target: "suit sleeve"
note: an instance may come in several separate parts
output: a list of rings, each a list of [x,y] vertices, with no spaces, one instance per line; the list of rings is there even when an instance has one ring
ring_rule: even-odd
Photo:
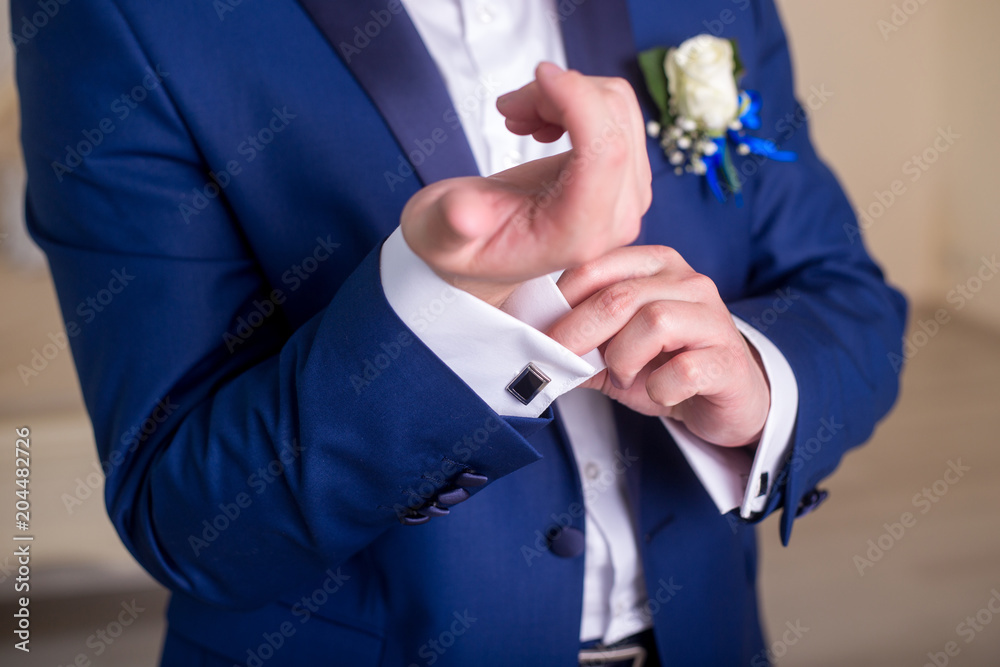
[[[272,601],[321,577],[320,572],[354,555],[391,527],[402,530],[398,520],[451,484],[460,471],[473,470],[492,481],[540,458],[524,438],[552,418],[500,418],[418,340],[388,306],[380,284],[377,247],[362,261],[321,311],[293,332],[282,313],[283,295],[268,285],[228,205],[208,207],[186,226],[177,205],[206,184],[207,170],[170,97],[170,65],[149,61],[114,3],[103,1],[63,5],[60,16],[17,53],[24,149],[29,173],[27,212],[30,230],[48,256],[106,478],[106,501],[111,520],[134,557],[165,586],[221,607],[252,607]],[[147,92],[132,96],[125,119],[115,101],[140,86]],[[27,0],[14,0],[12,10],[16,17],[34,8]]]
[[[799,405],[790,457],[776,480],[764,516],[782,506],[781,538],[787,544],[795,517],[814,506],[821,496],[814,487],[834,470],[845,452],[868,439],[877,423],[891,408],[898,392],[898,373],[889,356],[900,352],[907,305],[900,293],[888,286],[857,235],[855,214],[834,176],[818,157],[809,139],[806,114],[794,97],[792,71],[786,38],[773,0],[760,0],[755,7],[758,40],[752,53],[743,53],[748,74],[742,85],[761,92],[763,101],[761,137],[772,139],[799,156],[795,163],[778,163],[742,157],[740,165],[753,220],[752,264],[745,298],[729,304],[731,311],[759,330],[778,347],[791,366],[799,387]]]

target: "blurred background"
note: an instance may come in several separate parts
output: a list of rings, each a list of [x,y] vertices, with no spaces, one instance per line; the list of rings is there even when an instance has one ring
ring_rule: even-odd
[[[816,146],[842,179],[861,218],[861,230],[872,252],[914,306],[907,336],[907,363],[900,402],[866,447],[850,454],[826,485],[832,496],[822,509],[797,523],[791,546],[781,548],[775,516],[760,526],[763,605],[773,662],[782,665],[1000,665],[1000,615],[989,608],[1000,609],[1000,348],[1000,231],[994,163],[1000,156],[1000,134],[990,126],[1000,104],[1000,78],[994,49],[1000,4],[989,0],[843,0],[837,3],[779,0],[796,60],[798,92],[811,118]],[[24,381],[17,370],[64,331],[43,259],[23,233],[23,175],[17,138],[18,128],[11,42],[2,40],[0,58],[0,441],[13,444],[15,427],[30,425],[32,438],[31,521],[34,537],[31,588],[33,627],[30,657],[13,650],[8,629],[0,653],[0,665],[69,665],[83,656],[94,666],[155,666],[163,630],[164,592],[130,560],[103,512],[102,486],[92,437],[69,352],[49,347],[44,371]],[[10,548],[0,549],[0,618],[14,612],[16,564]],[[0,498],[14,499],[13,456],[4,455],[0,467]],[[136,620],[125,629],[114,624],[124,606],[134,606]],[[0,30],[10,35],[7,0],[0,0]],[[747,5],[734,0],[734,13]]]

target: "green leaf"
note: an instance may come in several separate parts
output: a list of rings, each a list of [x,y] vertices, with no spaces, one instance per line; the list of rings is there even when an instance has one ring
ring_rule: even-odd
[[[734,59],[734,78],[737,82],[745,75],[745,68],[739,52],[738,43],[735,39],[728,39],[732,46]]]
[[[664,65],[667,49],[662,47],[658,47],[643,51],[638,54],[638,62],[641,70],[649,93],[661,113],[661,118],[669,118],[669,92],[667,79],[664,69]]]
[[[734,164],[732,160],[730,151],[727,143],[723,149],[723,155],[722,164],[725,177],[733,193],[738,194],[741,190],[741,183]]]

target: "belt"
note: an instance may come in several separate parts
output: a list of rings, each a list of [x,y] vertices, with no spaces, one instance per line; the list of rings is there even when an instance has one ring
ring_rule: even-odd
[[[648,630],[606,647],[600,643],[590,648],[581,649],[579,653],[579,666],[584,667],[659,667],[659,663],[652,631]]]

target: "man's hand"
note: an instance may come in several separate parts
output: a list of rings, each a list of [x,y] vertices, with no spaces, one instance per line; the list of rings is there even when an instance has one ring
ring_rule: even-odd
[[[651,178],[642,116],[632,87],[622,79],[588,77],[544,62],[537,68],[535,81],[500,98],[497,105],[512,132],[552,143],[568,130],[574,149],[565,153],[527,163],[487,178],[470,177],[444,180],[424,188],[409,201],[402,214],[401,227],[408,245],[442,278],[498,306],[519,283],[567,267],[580,265],[634,240],[651,201]]]
[[[583,266],[564,273],[557,283],[573,310],[553,326],[548,335],[579,355],[607,343],[603,350],[607,368],[582,386],[598,390],[642,414],[664,416],[682,421],[693,434],[720,446],[742,446],[758,441],[770,407],[769,386],[756,352],[738,332],[712,280],[694,271],[674,249],[660,246],[621,248]]]

